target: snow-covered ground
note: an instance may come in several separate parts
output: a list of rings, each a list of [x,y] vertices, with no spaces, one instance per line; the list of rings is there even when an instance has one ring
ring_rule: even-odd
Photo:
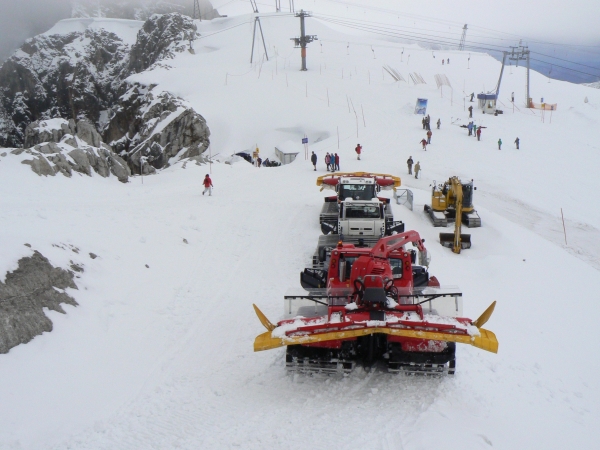
[[[191,449],[206,448],[533,449],[595,448],[600,417],[600,359],[595,332],[600,314],[600,237],[596,177],[600,161],[600,91],[531,74],[531,97],[559,105],[554,113],[525,109],[525,69],[505,70],[500,96],[504,113],[496,117],[474,112],[474,122],[485,127],[480,142],[466,133],[468,94],[494,88],[501,64],[485,54],[435,50],[345,34],[307,18],[307,32],[320,38],[308,47],[308,72],[299,72],[300,56],[288,38],[298,35],[299,20],[288,14],[261,18],[270,58],[257,45],[255,65],[249,64],[253,17],[239,16],[198,23],[203,37],[194,43],[195,54],[186,52],[152,70],[131,77],[184,97],[205,117],[211,130],[211,153],[218,161],[257,145],[271,160],[276,146],[308,136],[309,150],[319,154],[318,173],[301,153],[294,163],[277,168],[255,168],[243,161],[200,166],[178,163],[157,175],[123,184],[96,176],[39,178],[14,155],[0,156],[0,273],[16,268],[18,259],[37,249],[56,265],[83,264],[85,271],[71,293],[80,305],[63,314],[48,312],[55,329],[0,356],[0,449]],[[319,237],[318,217],[323,196],[315,185],[315,176],[324,173],[324,153],[338,152],[342,171],[368,170],[398,175],[415,196],[414,211],[395,205],[395,216],[422,235],[432,256],[430,272],[443,282],[463,289],[465,316],[475,318],[495,299],[499,305],[486,327],[495,332],[501,345],[497,355],[460,345],[456,377],[421,379],[358,370],[347,378],[291,377],[284,372],[284,350],[252,353],[253,340],[263,329],[251,307],[255,302],[272,321],[282,316],[284,291],[297,285]],[[457,255],[438,244],[438,234],[421,210],[430,197],[430,184],[455,175],[476,181],[475,204],[484,225],[471,231],[473,247]],[[428,98],[432,122],[442,119],[426,152],[420,149],[421,117],[413,114],[417,97]],[[409,71],[421,74],[427,84],[395,82],[381,67],[391,65],[409,81]],[[422,164],[422,179],[408,177],[405,161],[410,156]],[[203,178],[210,170],[215,187],[212,197],[201,196]],[[446,74],[453,87],[436,88],[434,74]],[[362,160],[357,162],[353,149],[358,142],[364,147]],[[560,208],[565,214],[566,245]],[[511,143],[519,136],[520,151]],[[509,97],[515,91],[515,111]]]

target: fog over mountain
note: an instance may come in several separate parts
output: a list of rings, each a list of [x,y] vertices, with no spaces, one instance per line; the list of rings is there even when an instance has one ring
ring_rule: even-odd
[[[524,3],[514,0],[482,5],[470,0],[457,0],[453,2],[434,0],[426,4],[406,2],[400,3],[394,0],[345,1],[337,0],[295,0],[295,8],[313,11],[316,15],[324,14],[333,20],[342,20],[346,17],[357,17],[357,11],[362,13],[362,18],[369,27],[391,26],[407,33],[427,33],[425,40],[403,39],[407,42],[416,42],[425,47],[437,48],[436,44],[428,41],[450,40],[455,47],[460,38],[463,25],[468,23],[467,50],[486,51],[498,59],[502,59],[502,50],[508,50],[509,46],[527,45],[536,55],[532,55],[531,68],[550,77],[578,83],[600,81],[600,34],[594,22],[597,16],[595,2],[588,0],[575,0],[566,8],[550,5],[540,0],[534,0]],[[151,13],[179,12],[192,15],[194,0],[23,0],[16,2],[12,0],[0,0],[3,14],[0,18],[0,62],[2,62],[28,38],[47,30],[58,20],[70,17],[102,16],[146,20]],[[211,2],[207,0],[200,0],[203,17],[210,19],[216,15],[213,7],[218,8],[221,14],[251,13],[250,3],[244,0]],[[260,13],[274,13],[275,2],[258,2]],[[288,12],[290,2],[281,2],[281,12]]]
[[[193,15],[193,0],[171,0],[167,2],[159,0],[23,0],[16,2],[12,0],[0,0],[0,6],[2,13],[0,17],[0,62],[2,62],[23,44],[25,40],[51,28],[57,21],[72,17],[113,17],[129,19],[146,20],[152,13],[161,13],[178,12],[189,15]],[[200,0],[201,11],[204,18],[210,19],[217,15],[209,0]]]
[[[10,0],[0,0],[0,8],[3,12],[0,16],[0,61],[4,61],[12,52],[21,46],[26,39],[45,31],[54,25],[57,21],[71,16],[71,4],[69,0],[22,0],[17,2]]]

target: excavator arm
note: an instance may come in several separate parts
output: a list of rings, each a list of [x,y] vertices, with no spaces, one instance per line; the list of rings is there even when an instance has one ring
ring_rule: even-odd
[[[448,196],[449,199],[454,198],[455,212],[455,224],[454,233],[440,233],[440,243],[445,246],[452,248],[452,252],[459,254],[462,248],[470,248],[470,234],[461,234],[463,206],[463,188],[459,178],[457,177],[450,177],[448,184],[449,191]]]

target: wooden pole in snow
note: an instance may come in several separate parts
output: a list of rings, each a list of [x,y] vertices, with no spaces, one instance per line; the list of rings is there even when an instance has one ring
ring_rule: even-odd
[[[365,128],[366,126],[366,125],[363,106],[361,103],[361,108],[363,120],[363,124]]]
[[[561,214],[563,226],[564,235],[565,237],[565,245],[567,245],[567,241],[566,230],[564,221],[564,217],[562,207],[561,209]]]

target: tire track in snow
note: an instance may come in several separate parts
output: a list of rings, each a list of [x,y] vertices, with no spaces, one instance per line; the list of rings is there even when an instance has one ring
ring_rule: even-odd
[[[584,261],[596,269],[600,271],[600,229],[586,223],[565,219],[565,227],[567,231],[567,243],[566,245],[561,217],[553,215],[505,194],[498,194],[483,191],[478,194],[485,199],[485,207],[507,219],[530,230],[567,251],[574,256]]]

